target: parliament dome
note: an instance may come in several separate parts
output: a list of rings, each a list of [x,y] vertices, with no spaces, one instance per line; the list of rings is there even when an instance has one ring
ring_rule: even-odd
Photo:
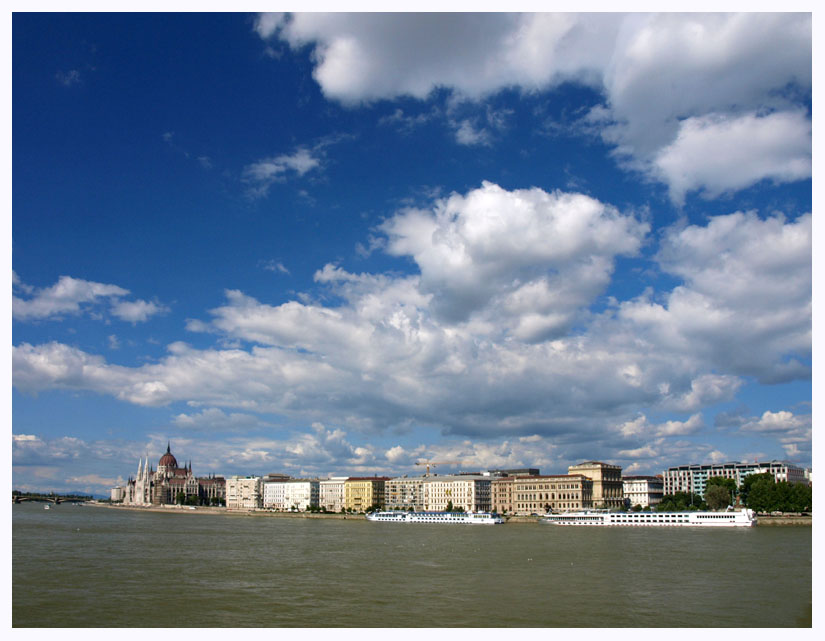
[[[178,466],[176,459],[171,453],[169,444],[167,444],[167,450],[165,454],[163,454],[159,461],[158,467],[159,469],[162,467],[168,469],[176,469]]]

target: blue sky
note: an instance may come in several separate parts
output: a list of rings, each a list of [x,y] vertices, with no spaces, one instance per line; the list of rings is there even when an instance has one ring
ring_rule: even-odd
[[[136,471],[138,456],[159,457],[167,444],[198,473],[415,474],[417,460],[459,460],[458,470],[532,466],[553,474],[587,458],[618,463],[630,473],[656,473],[673,464],[777,458],[811,466],[811,20],[809,14],[459,14],[14,14],[12,49],[12,447],[14,488],[103,492]]]

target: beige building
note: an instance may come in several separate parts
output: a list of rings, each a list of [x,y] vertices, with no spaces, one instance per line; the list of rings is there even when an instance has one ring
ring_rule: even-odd
[[[409,477],[403,476],[388,480],[385,485],[385,501],[386,509],[390,510],[397,509],[420,511],[424,510],[423,488],[425,477]]]
[[[383,509],[385,502],[385,484],[389,477],[349,477],[344,484],[344,504],[345,508],[359,512],[365,511],[371,507],[378,507]]]
[[[510,513],[514,513],[513,492],[515,477],[502,477],[500,478],[495,478],[491,480],[491,511],[501,514]]]
[[[340,512],[345,506],[345,482],[349,477],[341,476],[343,477],[332,477],[320,481],[319,486],[319,506],[331,512]]]
[[[571,474],[569,475],[546,475],[507,477],[493,479],[491,484],[492,510],[499,513],[524,514],[544,514],[549,512],[572,511],[591,508],[593,504],[593,481],[581,474]]]
[[[249,476],[245,477],[237,476],[232,476],[226,479],[226,507],[229,509],[256,509],[262,507],[262,485],[260,477]]]
[[[453,508],[462,508],[468,512],[491,511],[491,477],[479,475],[461,475],[435,476],[423,478],[422,491],[422,499],[424,510],[429,511],[445,511],[451,502]]]
[[[582,474],[593,481],[593,508],[619,508],[624,506],[624,492],[620,466],[594,461],[589,461],[568,467],[568,474]]]

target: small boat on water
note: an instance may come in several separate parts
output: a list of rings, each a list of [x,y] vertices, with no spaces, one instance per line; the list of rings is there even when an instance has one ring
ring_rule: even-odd
[[[47,503],[44,507],[45,510],[49,510],[50,509],[50,505],[48,504]]]
[[[434,523],[491,525],[503,523],[503,519],[497,514],[485,512],[472,513],[448,512],[415,512],[393,511],[381,511],[367,514],[367,520],[376,521],[402,523]]]
[[[755,526],[757,522],[753,509],[742,509],[722,512],[698,511],[670,512],[610,512],[603,510],[592,510],[546,515],[540,521],[548,524],[572,526],[643,526],[666,527],[746,527]]]

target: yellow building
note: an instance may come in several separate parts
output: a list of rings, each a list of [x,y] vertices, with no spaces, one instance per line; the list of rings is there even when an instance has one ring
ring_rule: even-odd
[[[377,506],[383,509],[385,505],[385,484],[389,477],[350,477],[344,483],[344,508],[359,512],[366,511],[369,507]]]
[[[581,474],[593,481],[593,508],[621,508],[624,504],[624,492],[620,466],[594,461],[589,461],[568,467],[568,474]]]

